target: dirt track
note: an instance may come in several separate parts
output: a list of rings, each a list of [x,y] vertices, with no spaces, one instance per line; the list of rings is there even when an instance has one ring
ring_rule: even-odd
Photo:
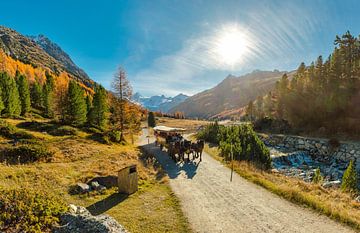
[[[170,178],[170,186],[181,201],[183,211],[188,218],[191,226],[194,232],[266,232],[325,232],[327,233],[354,232],[349,228],[337,223],[326,217],[315,213],[307,209],[295,205],[277,196],[258,186],[247,181],[238,175],[234,173],[233,181],[229,182],[230,176],[230,170],[222,165],[204,152],[202,163],[175,164],[168,156],[152,143],[147,145],[148,140],[146,137],[148,131],[144,128],[140,143],[146,150],[155,155],[166,170]],[[155,141],[151,137],[150,142]]]

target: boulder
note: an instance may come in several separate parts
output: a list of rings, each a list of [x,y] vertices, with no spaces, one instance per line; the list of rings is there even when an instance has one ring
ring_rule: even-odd
[[[339,188],[341,184],[341,181],[340,180],[337,180],[333,181],[328,181],[323,183],[322,186],[325,188],[331,188],[331,187],[335,188]]]
[[[105,186],[107,188],[117,187],[118,183],[118,178],[117,176],[113,176],[109,175],[109,176],[96,177],[87,182],[89,184],[93,183],[91,182],[96,182],[100,185]]]
[[[58,233],[127,233],[126,229],[116,221],[116,220],[109,216],[104,214],[102,215],[93,216],[86,208],[73,205],[69,205],[69,212],[62,215],[60,218],[61,225],[53,230],[53,232]]]
[[[75,189],[76,193],[86,193],[90,191],[90,186],[84,183],[78,183],[75,185]]]
[[[356,197],[355,200],[356,202],[360,203],[360,195]]]

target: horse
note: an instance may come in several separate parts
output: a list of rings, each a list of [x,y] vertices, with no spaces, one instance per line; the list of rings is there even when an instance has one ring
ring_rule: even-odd
[[[177,161],[176,156],[177,153],[179,157],[179,160],[184,160],[184,154],[181,147],[180,141],[173,141],[175,142],[170,142],[169,144],[168,153],[172,159],[176,162]]]
[[[197,140],[197,142],[196,143],[192,143],[191,146],[194,152],[193,152],[195,156],[195,158],[198,158],[200,155],[200,163],[202,160],[202,152],[204,148],[204,144],[205,146],[204,140]]]
[[[193,151],[191,147],[191,141],[189,141],[185,139],[184,138],[181,142],[182,153],[184,157],[185,153],[187,154],[187,158],[189,162],[190,160],[190,154],[193,154]],[[193,158],[194,160],[194,155]]]

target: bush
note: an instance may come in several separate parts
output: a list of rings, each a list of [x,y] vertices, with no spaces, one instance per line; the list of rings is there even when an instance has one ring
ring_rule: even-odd
[[[50,150],[45,146],[40,144],[36,144],[28,143],[30,144],[25,144],[18,146],[5,149],[1,157],[1,160],[7,160],[5,161],[11,164],[14,164],[21,163],[19,164],[28,163],[39,161],[46,161],[46,162],[50,161],[54,153],[54,152]]]
[[[320,183],[323,179],[322,174],[321,176],[320,170],[318,167],[315,171],[314,176],[312,180],[313,183]]]
[[[78,135],[78,130],[76,128],[69,126],[59,126],[61,127],[56,127],[50,130],[48,133],[54,136],[74,136]]]
[[[67,211],[67,207],[64,202],[63,202],[51,195],[44,193],[36,192],[32,190],[26,189],[15,190],[15,189],[8,190],[0,189],[0,231],[9,232],[49,232],[53,226],[59,223],[59,218],[61,214]]]
[[[220,132],[221,128],[225,127],[224,126],[220,126],[217,121],[214,123],[212,123],[206,126],[200,131],[196,134],[197,139],[201,139],[211,143],[219,143],[219,138],[218,136]]]
[[[342,180],[341,189],[343,191],[357,191],[357,174],[356,169],[354,165],[353,161],[350,161],[349,165],[344,173]]]
[[[268,149],[264,144],[258,137],[250,125],[244,124],[242,125],[225,127],[221,128],[219,135],[219,147],[223,156],[227,159],[229,159],[232,152],[234,159],[241,161],[242,160],[253,162],[260,168],[269,169],[271,166],[271,162],[270,153]]]
[[[32,135],[24,131],[20,130],[19,130],[14,126],[4,121],[0,121],[0,135],[6,138],[11,139],[17,139],[15,140],[22,139],[33,139],[36,138]]]
[[[118,143],[121,142],[121,131],[117,130],[113,130],[107,133],[109,134],[107,136],[109,137],[110,141]]]

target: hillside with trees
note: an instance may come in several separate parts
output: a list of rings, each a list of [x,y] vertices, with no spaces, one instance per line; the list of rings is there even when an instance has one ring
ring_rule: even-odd
[[[285,72],[277,71],[257,71],[238,77],[230,75],[215,87],[192,96],[188,98],[183,102],[169,110],[170,113],[179,112],[183,112],[186,117],[191,117],[208,118],[225,111],[237,109],[246,106],[249,101],[256,98],[259,95],[264,95],[274,87],[277,80],[278,81]]]
[[[260,96],[254,101],[249,102],[247,109],[247,115],[254,119],[261,119],[265,117],[287,121],[293,128],[302,130],[329,134],[344,133],[348,135],[359,135],[360,131],[360,43],[359,38],[355,37],[348,32],[341,36],[336,36],[334,43],[335,47],[332,53],[325,59],[320,55],[316,61],[308,65],[301,63],[292,79],[290,79],[285,73],[282,77],[276,84],[276,88],[264,96]]]

